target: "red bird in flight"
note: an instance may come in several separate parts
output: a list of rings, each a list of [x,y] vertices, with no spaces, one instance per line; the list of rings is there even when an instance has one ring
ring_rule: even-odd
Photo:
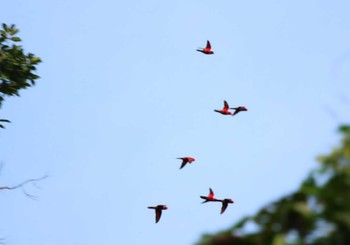
[[[235,112],[231,115],[233,116],[237,114],[242,111],[248,111],[248,109],[247,108],[243,106],[238,106],[240,107],[230,108],[231,109],[235,110]]]
[[[198,49],[195,51],[198,51],[208,55],[213,54],[215,53],[211,50],[211,45],[209,41],[210,40],[207,40],[207,44],[205,48]]]
[[[166,210],[169,208],[165,205],[159,205],[155,206],[151,206],[147,208],[151,209],[155,209],[155,223],[159,223],[158,222],[160,219],[162,214],[162,210]]]
[[[231,199],[223,199],[225,200],[220,200],[222,203],[221,213],[222,215],[225,211],[229,203],[233,203],[235,202]]]
[[[212,189],[210,187],[209,189],[209,195],[207,196],[201,196],[199,197],[203,199],[206,200],[201,203],[205,203],[211,201],[215,201],[213,202],[218,201],[218,202],[222,201],[215,198],[214,197],[214,193]]]
[[[176,159],[181,159],[182,161],[182,163],[180,169],[181,169],[188,163],[192,164],[191,163],[196,160],[194,159],[196,158],[188,157],[180,157],[182,158],[178,158]]]
[[[224,115],[232,115],[232,113],[228,110],[230,109],[228,104],[226,100],[224,100],[224,106],[222,110],[214,110],[214,111]]]

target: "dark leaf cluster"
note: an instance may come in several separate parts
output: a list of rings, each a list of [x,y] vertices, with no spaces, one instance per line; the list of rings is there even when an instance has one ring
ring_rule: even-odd
[[[26,54],[20,44],[21,39],[15,35],[20,31],[13,25],[9,26],[3,23],[2,25],[2,29],[0,29],[0,108],[5,96],[19,96],[19,90],[29,87],[34,85],[36,80],[40,77],[32,72],[36,71],[36,66],[41,62],[40,58],[31,53]]]
[[[6,119],[0,119],[0,128],[5,128],[2,123],[6,122],[4,123],[10,123],[10,121]]]

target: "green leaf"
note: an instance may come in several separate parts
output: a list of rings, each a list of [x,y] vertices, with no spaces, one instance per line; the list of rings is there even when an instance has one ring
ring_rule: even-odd
[[[22,40],[18,37],[12,37],[11,40],[15,42],[19,42]]]
[[[275,234],[272,245],[286,245],[285,241],[284,240],[284,235],[282,234],[277,234],[276,236]]]
[[[5,31],[8,32],[9,30],[8,26],[4,23],[2,23],[2,26]]]
[[[20,31],[17,29],[12,29],[11,28],[10,33],[12,36],[18,33]]]
[[[39,57],[32,57],[34,58],[30,58],[30,62],[33,64],[36,64],[42,61],[41,60]]]
[[[338,130],[341,132],[349,134],[350,132],[350,125],[341,125]]]

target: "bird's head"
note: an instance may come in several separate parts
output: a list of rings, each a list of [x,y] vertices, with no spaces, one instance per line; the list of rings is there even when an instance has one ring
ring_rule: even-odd
[[[235,202],[231,199],[224,199],[225,202],[229,203],[233,203]]]

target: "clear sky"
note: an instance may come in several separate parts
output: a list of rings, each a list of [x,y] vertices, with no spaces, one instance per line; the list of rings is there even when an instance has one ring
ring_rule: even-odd
[[[7,98],[0,112],[0,118],[8,118],[13,122],[0,132],[0,159],[4,164],[0,178],[0,185],[15,184],[23,180],[49,174],[49,178],[39,183],[41,190],[29,185],[25,189],[31,194],[39,196],[39,201],[28,199],[21,191],[1,192],[0,233],[8,245],[28,245],[163,244],[173,245],[192,244],[200,238],[201,234],[227,228],[245,215],[252,214],[265,204],[296,189],[309,170],[317,166],[315,158],[318,154],[327,153],[339,140],[335,131],[340,122],[350,122],[350,28],[349,1],[304,0],[288,1],[267,0],[237,1],[206,1],[201,0],[153,1],[72,0],[50,1],[38,0],[26,1],[12,0],[1,3],[1,22],[17,24],[25,49],[42,58],[44,62],[39,65],[38,73],[41,77],[36,86],[21,92],[21,98]],[[199,196],[207,194],[210,186],[218,198],[233,198],[235,204],[230,206],[223,215],[219,214],[220,204],[212,203],[202,205]],[[249,110],[234,117],[224,116],[212,111],[222,108],[224,99],[232,106],[245,105]],[[164,203],[169,207],[158,224],[154,224],[154,213],[145,207]],[[215,55],[207,56],[194,50],[205,45],[207,39],[211,41]],[[180,156],[194,156],[196,162],[179,171]]]

